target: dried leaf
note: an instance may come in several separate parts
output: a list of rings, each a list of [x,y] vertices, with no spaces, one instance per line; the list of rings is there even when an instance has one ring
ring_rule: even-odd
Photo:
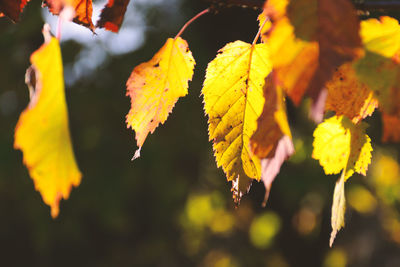
[[[382,115],[383,129],[382,142],[400,142],[400,119],[398,115],[389,115],[383,112]]]
[[[213,140],[213,147],[218,167],[222,166],[228,180],[232,182],[232,189],[235,202],[239,202],[242,195],[247,192],[253,179],[260,180],[260,160],[250,152],[250,138],[257,129],[257,119],[261,114],[264,103],[263,90],[265,79],[271,70],[271,64],[268,58],[268,48],[266,44],[251,45],[240,41],[235,41],[222,48],[216,58],[209,63],[202,91],[205,111],[209,118],[209,140]]]
[[[103,28],[110,31],[114,32],[118,32],[120,28],[123,21],[126,10],[130,0],[109,0],[101,12],[100,18],[97,23],[96,27]]]
[[[22,13],[23,9],[29,0],[0,0],[0,18],[3,14],[4,15],[8,17],[14,22],[18,22],[19,20],[20,14]]]
[[[93,32],[95,28],[92,22],[92,15],[93,9],[92,4],[92,0],[44,0],[43,4],[49,8],[50,12],[56,15],[60,15],[62,9],[66,6],[71,6],[75,11],[75,15],[73,21],[78,24],[82,25],[88,28]]]
[[[127,94],[131,100],[131,108],[126,117],[127,128],[135,129],[137,144],[140,150],[148,134],[153,133],[157,126],[164,123],[179,97],[187,95],[188,83],[192,78],[195,62],[189,49],[186,41],[179,37],[175,39],[169,38],[165,44],[154,56],[150,61],[141,64],[134,68],[127,82]]]
[[[58,40],[44,31],[46,41],[44,45],[32,54],[31,59],[32,67],[27,70],[27,83],[30,88],[31,98],[29,105],[22,113],[16,126],[14,148],[22,150],[24,163],[27,167],[37,189],[41,194],[44,202],[51,207],[51,217],[56,217],[59,212],[59,202],[62,198],[67,199],[72,186],[78,186],[81,180],[81,174],[77,166],[74,156],[69,132],[67,107],[65,97],[62,62],[59,44]]]
[[[316,100],[325,83],[330,79],[335,69],[344,63],[353,60],[361,55],[361,41],[359,35],[359,22],[355,10],[350,1],[346,0],[333,1],[329,0],[301,0],[287,1],[267,1],[265,9],[266,15],[271,17],[273,21],[272,27],[263,32],[263,40],[271,45],[271,58],[279,80],[288,94],[295,104],[299,104],[306,91]]]

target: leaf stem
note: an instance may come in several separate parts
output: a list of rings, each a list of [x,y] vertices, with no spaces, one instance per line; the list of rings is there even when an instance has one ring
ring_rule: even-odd
[[[269,21],[269,20],[268,16],[260,27],[252,43],[253,47],[255,45],[261,34],[261,32],[267,21]]]
[[[61,16],[59,16],[57,22],[56,37],[60,42],[61,37],[62,27],[63,20]]]
[[[209,12],[210,11],[209,8],[207,8],[196,15],[188,21],[185,24],[178,33],[175,37],[174,39],[177,39],[191,23],[197,19],[201,16]]]

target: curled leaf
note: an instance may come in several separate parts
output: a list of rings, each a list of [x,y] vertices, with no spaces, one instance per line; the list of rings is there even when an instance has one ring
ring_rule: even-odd
[[[44,202],[51,207],[51,214],[53,218],[59,214],[59,202],[62,198],[67,199],[73,186],[78,186],[81,180],[81,174],[76,163],[72,147],[68,123],[68,115],[64,89],[63,70],[59,43],[57,39],[44,32],[46,42],[36,51],[31,56],[32,67],[27,70],[27,82],[31,95],[29,106],[22,112],[15,130],[14,148],[22,150],[24,163],[27,167],[35,185],[35,189],[41,193]]]

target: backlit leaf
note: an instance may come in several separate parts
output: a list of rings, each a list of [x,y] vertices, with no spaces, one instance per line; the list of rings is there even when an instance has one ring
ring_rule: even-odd
[[[325,85],[328,90],[328,97],[326,103],[325,109],[335,111],[337,116],[344,115],[351,119],[355,123],[372,114],[378,105],[378,102],[373,93],[365,84],[359,81],[354,69],[351,64],[347,63],[339,68],[334,74],[331,81],[330,81]]]
[[[100,28],[104,28],[110,31],[117,32],[118,32],[120,28],[123,21],[126,10],[130,0],[108,0],[108,2],[105,6],[101,12],[100,18],[96,26]]]
[[[127,82],[127,94],[131,100],[131,108],[126,117],[127,127],[135,130],[138,149],[135,157],[139,157],[139,152],[148,134],[153,133],[157,126],[164,123],[179,97],[187,95],[188,82],[192,79],[195,62],[189,49],[186,41],[179,37],[175,39],[169,38],[165,44],[154,56],[150,61],[141,64],[134,68]]]
[[[365,175],[371,160],[371,154],[372,148],[370,139],[365,133],[366,123],[353,124],[347,117],[341,116],[334,116],[319,124],[314,133],[313,152],[312,157],[320,162],[320,165],[323,167],[326,174],[337,174],[343,170],[344,170],[345,179],[347,179],[355,172]]]
[[[60,15],[61,11],[62,11],[63,7],[67,5],[72,7],[75,11],[75,15],[73,21],[78,24],[82,25],[88,28],[93,31],[95,28],[92,22],[92,15],[93,9],[92,4],[92,0],[44,0],[44,5],[48,6],[50,12],[56,15]]]
[[[2,14],[10,18],[12,21],[17,22],[19,19],[21,12],[22,14],[23,9],[29,0],[0,0],[0,18]]]
[[[202,91],[205,111],[209,118],[209,140],[213,140],[213,147],[218,167],[222,166],[228,180],[232,182],[232,189],[235,202],[239,202],[242,195],[247,192],[253,179],[260,180],[260,159],[250,152],[250,138],[257,129],[257,118],[261,115],[264,103],[263,90],[265,79],[271,70],[268,48],[266,44],[251,45],[238,40],[223,47],[216,58],[209,63]]]
[[[257,129],[251,138],[250,143],[252,152],[262,160],[261,162],[262,170],[261,178],[264,184],[266,191],[264,203],[266,203],[272,183],[278,173],[283,162],[294,152],[289,125],[287,120],[285,104],[283,93],[281,88],[276,86],[276,83],[274,82],[275,74],[271,73],[266,79],[264,87],[264,98],[265,100],[262,114],[257,121]]]
[[[346,206],[345,194],[345,190],[344,185],[345,182],[344,171],[341,176],[336,183],[334,191],[332,207],[331,214],[331,223],[332,229],[329,246],[332,247],[335,238],[337,233],[345,224],[344,218]]]
[[[346,0],[333,1],[329,0],[286,0],[282,1],[266,1],[265,13],[274,21],[272,27],[264,30],[263,40],[271,46],[271,58],[279,80],[288,94],[295,104],[299,104],[305,92],[306,92],[316,100],[325,83],[330,79],[335,69],[345,62],[350,61],[360,56],[361,52],[361,43],[359,35],[359,22],[355,10],[350,1]]]
[[[37,189],[41,194],[44,202],[51,207],[51,217],[56,217],[59,212],[59,202],[62,198],[67,199],[73,186],[78,186],[81,180],[81,174],[77,166],[74,156],[69,132],[67,107],[65,97],[62,62],[59,43],[56,38],[51,37],[49,33],[44,32],[46,41],[44,45],[32,54],[31,59],[32,67],[27,70],[27,82],[30,88],[31,98],[29,105],[22,113],[16,126],[14,148],[22,150],[24,163],[27,167]]]

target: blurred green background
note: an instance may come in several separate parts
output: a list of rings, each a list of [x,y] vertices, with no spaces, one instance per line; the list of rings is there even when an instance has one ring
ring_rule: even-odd
[[[214,15],[205,15],[189,27],[182,37],[186,39],[197,63],[193,80],[190,84],[189,95],[179,100],[168,120],[147,138],[142,150],[142,156],[134,162],[130,161],[136,148],[133,131],[126,128],[125,117],[130,107],[129,99],[125,95],[125,84],[134,66],[150,59],[169,37],[173,37],[187,20],[208,6],[203,1],[183,0],[131,0],[122,30],[118,35],[101,31],[94,35],[84,27],[65,25],[61,44],[64,62],[67,100],[69,109],[71,131],[76,157],[83,175],[81,186],[73,189],[69,199],[61,202],[61,213],[54,221],[50,216],[50,209],[42,202],[40,194],[35,191],[27,170],[22,163],[22,152],[13,150],[13,133],[20,113],[30,100],[24,80],[25,71],[30,64],[28,56],[44,42],[40,31],[45,20],[54,25],[55,18],[40,8],[40,1],[31,1],[25,9],[20,23],[14,24],[3,17],[0,21],[0,266],[270,266],[275,267],[298,266],[400,266],[400,186],[399,145],[381,143],[381,120],[378,112],[366,120],[370,125],[368,133],[373,141],[373,160],[366,178],[355,174],[346,184],[347,209],[346,216],[346,227],[340,231],[332,249],[328,247],[330,231],[330,208],[336,176],[325,176],[317,161],[311,159],[313,123],[307,117],[307,100],[297,109],[288,101],[288,112],[297,152],[283,167],[273,186],[267,208],[260,207],[265,193],[263,184],[255,182],[236,210],[222,169],[217,169],[207,134],[207,121],[204,115],[200,94],[206,66],[226,43],[237,40],[252,41],[258,29],[256,19],[259,11],[240,8],[225,9]],[[104,1],[95,1],[95,14],[104,5]]]

